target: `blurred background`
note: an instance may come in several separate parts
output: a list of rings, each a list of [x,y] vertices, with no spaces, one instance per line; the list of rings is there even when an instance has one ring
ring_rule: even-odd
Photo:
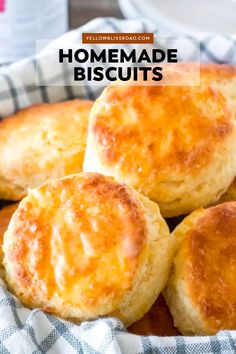
[[[69,0],[69,25],[71,29],[78,27],[97,17],[111,17],[124,18],[119,8],[117,0]]]
[[[166,33],[176,35],[181,32],[188,35],[211,34],[218,34],[230,36],[236,35],[236,0],[30,0],[0,0],[0,65],[5,65],[35,54],[35,46],[36,40],[42,39],[51,40],[57,38],[71,29],[77,28],[93,19],[100,17],[108,17],[132,19],[136,19],[145,18],[154,24],[158,30],[162,30]],[[129,32],[129,26],[126,31]]]
[[[192,33],[201,32],[218,33],[224,35],[231,35],[236,34],[236,0],[69,0],[69,14],[71,29],[83,24],[94,18],[99,17],[136,18],[144,17],[149,19],[163,29],[172,30],[172,32],[188,32]]]

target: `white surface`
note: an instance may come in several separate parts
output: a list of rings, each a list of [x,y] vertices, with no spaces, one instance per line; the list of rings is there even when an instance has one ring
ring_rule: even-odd
[[[167,29],[173,32],[183,32],[187,33],[206,32],[216,33],[224,35],[232,35],[236,33],[236,0],[144,0],[119,0],[120,6],[123,13],[127,18],[132,18],[145,17],[151,19],[155,24],[161,28]]]
[[[67,13],[68,9],[68,5],[67,0],[4,0],[5,4],[5,8],[3,12],[0,12],[0,64],[14,62],[22,58],[35,54],[35,40],[40,39],[53,39],[61,35],[67,31],[68,27],[68,17]]]

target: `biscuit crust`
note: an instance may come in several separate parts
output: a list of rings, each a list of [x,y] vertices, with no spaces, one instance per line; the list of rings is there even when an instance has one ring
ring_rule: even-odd
[[[70,101],[57,103],[45,103],[37,105],[21,110],[14,115],[6,118],[0,122],[0,199],[15,200],[17,201],[27,194],[27,190],[47,181],[52,178],[58,178],[71,173],[81,172],[86,142],[88,118],[93,102],[89,101],[75,99]]]
[[[171,248],[168,228],[159,212],[158,206],[132,189],[117,183],[113,179],[96,174],[77,174],[47,183],[33,190],[23,199],[13,217],[4,238],[5,265],[8,284],[16,294],[27,306],[38,307],[62,317],[78,321],[86,320],[108,315],[117,316],[127,324],[134,322],[147,312],[165,286],[171,261]]]
[[[10,221],[13,213],[14,213],[18,206],[18,203],[14,203],[1,209],[0,212],[0,267],[2,267],[3,255],[2,246],[3,242],[3,238],[5,231],[6,231]]]
[[[202,82],[200,87],[132,86],[128,82],[121,85],[117,82],[108,86],[95,103],[91,112],[87,145],[83,170],[90,171],[114,176],[118,181],[127,183],[154,201],[158,203],[163,216],[170,217],[188,213],[202,206],[206,206],[218,200],[221,195],[225,192],[235,176],[236,168],[236,132],[234,114],[230,101],[225,95],[225,91],[215,84],[212,77],[218,73],[218,69],[222,76],[225,68],[225,80],[229,80],[227,75],[236,73],[234,68],[214,66],[214,70],[205,64],[201,71]],[[181,76],[181,72],[176,69],[175,74]]]
[[[201,64],[201,81],[205,81],[209,83],[213,90],[215,88],[221,90],[224,95],[228,101],[229,105],[231,108],[236,119],[236,97],[235,93],[236,81],[236,66],[219,64],[221,65],[213,64]]]
[[[139,335],[146,335],[151,336],[149,335],[162,336],[175,336],[180,334],[178,330],[174,326],[172,317],[168,308],[162,295],[160,295],[152,307],[145,315],[145,316],[135,323],[128,328],[129,332]]]
[[[173,234],[176,245],[176,253],[170,276],[165,294],[165,298],[172,314],[174,318],[174,323],[181,333],[185,335],[193,334],[200,335],[210,335],[224,329],[236,329],[236,286],[235,282],[236,276],[236,202],[230,202],[206,209],[201,209],[189,215],[176,229]]]
[[[223,195],[220,200],[219,203],[222,203],[228,201],[236,201],[236,178],[235,178],[229,187],[226,193],[224,194]]]

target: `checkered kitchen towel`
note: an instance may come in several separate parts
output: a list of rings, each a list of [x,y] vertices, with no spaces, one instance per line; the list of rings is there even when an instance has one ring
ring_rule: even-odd
[[[160,337],[152,336],[146,337],[129,334],[119,320],[111,318],[107,319],[101,319],[91,322],[85,322],[80,326],[60,319],[45,313],[37,309],[33,311],[25,307],[12,295],[7,291],[3,282],[0,285],[0,354],[47,353],[55,353],[64,354],[79,353],[100,354],[104,353],[115,354],[125,353],[130,354],[149,354],[153,353],[167,354],[236,353],[236,331],[221,331],[216,336],[208,337]],[[0,68],[0,116],[3,117],[33,103],[58,101],[77,97],[94,99],[101,91],[101,87],[92,87],[88,83],[83,86],[70,86],[70,72],[65,64],[60,71],[56,71],[48,58],[51,54],[44,50],[37,59],[39,72],[43,86],[36,86],[35,79],[36,58],[30,58],[4,68]],[[155,36],[159,36],[158,30],[145,21],[124,21],[112,19],[97,19],[80,28],[69,33],[52,43],[52,47],[65,42],[72,45],[79,43],[81,32],[155,32]],[[236,64],[236,37],[209,36],[200,38],[201,57],[202,61],[209,62]],[[191,49],[188,56],[191,60]],[[55,86],[58,82],[62,86]]]
[[[38,309],[30,310],[26,308],[13,296],[5,289],[3,283],[0,292],[0,354],[14,354],[33,353],[37,354],[46,353],[71,354],[73,353],[100,354],[191,354],[211,353],[222,354],[236,353],[236,331],[221,331],[215,336],[211,337],[207,336],[203,337],[173,337],[141,336],[129,334],[119,320],[113,318],[101,319],[90,322],[84,322],[79,326],[42,312]]]

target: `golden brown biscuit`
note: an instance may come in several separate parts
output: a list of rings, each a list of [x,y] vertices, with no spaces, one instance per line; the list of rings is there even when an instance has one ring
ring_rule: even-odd
[[[227,191],[221,198],[219,202],[220,203],[228,201],[236,201],[236,178],[235,178],[229,187]]]
[[[38,307],[62,317],[80,321],[110,315],[118,317],[128,325],[142,317],[150,308],[166,284],[172,257],[172,250],[169,229],[161,216],[157,205],[131,188],[116,182],[112,179],[98,174],[78,174],[51,181],[29,192],[19,205],[4,236],[4,262],[9,286],[27,306]]]
[[[92,101],[86,101],[76,100],[52,104],[40,104],[24,109],[0,122],[0,199],[19,200],[27,193],[27,189],[34,187],[52,178],[57,178],[72,173],[81,171],[86,143],[88,118],[92,104]]]
[[[0,210],[0,267],[2,266],[3,256],[2,246],[3,242],[3,236],[8,226],[13,213],[17,209],[18,205],[18,203],[15,203],[8,206],[7,206]]]
[[[223,94],[227,91],[222,90],[213,82],[212,73],[210,66],[204,65],[201,72],[202,79],[200,87],[191,87],[131,86],[128,82],[121,85],[117,82],[107,87],[94,105],[91,112],[87,145],[83,170],[99,172],[105,175],[111,175],[121,182],[127,183],[154,201],[158,203],[163,216],[170,217],[188,213],[199,207],[208,205],[217,201],[227,189],[236,174],[236,132],[234,114],[230,100]],[[222,75],[221,66],[214,66],[216,79],[218,69]],[[181,70],[176,70],[175,75],[181,77]],[[230,79],[225,75],[225,81]]]
[[[235,93],[236,81],[236,66],[211,64],[201,64],[201,81],[205,80],[211,86],[212,90],[217,89],[221,90],[228,101],[236,118],[236,97]]]
[[[178,330],[174,327],[173,323],[173,319],[168,308],[162,295],[160,295],[154,304],[149,311],[145,314],[143,318],[136,322],[128,328],[129,332],[140,335],[146,335],[167,336],[175,336],[180,334]]]
[[[176,229],[173,234],[176,244],[176,253],[167,287],[164,293],[174,319],[174,323],[181,333],[185,335],[193,334],[200,335],[208,335],[215,334],[218,330],[229,329],[236,329],[236,218],[236,202],[229,202],[207,209],[201,209],[193,213],[184,220]]]

